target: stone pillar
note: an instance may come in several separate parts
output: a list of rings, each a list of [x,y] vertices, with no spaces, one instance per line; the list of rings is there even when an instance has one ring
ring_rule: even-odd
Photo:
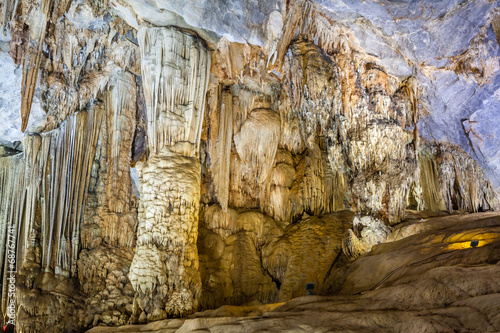
[[[198,267],[197,239],[200,195],[200,174],[199,145],[210,66],[210,53],[203,41],[175,28],[141,28],[138,35],[141,52],[141,61],[144,90],[147,108],[149,156],[146,161],[137,164],[141,186],[141,196],[138,215],[137,245],[129,276],[135,292],[133,321],[150,321],[172,316],[181,316],[196,310],[201,289],[201,283]]]

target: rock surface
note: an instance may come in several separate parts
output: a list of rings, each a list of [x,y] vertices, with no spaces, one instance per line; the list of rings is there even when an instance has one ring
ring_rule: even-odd
[[[498,24],[498,1],[481,0],[472,2],[454,1],[425,2],[421,1],[363,1],[349,0],[337,2],[316,0],[310,4],[329,21],[334,21],[343,27],[346,35],[354,37],[357,45],[376,58],[391,74],[401,77],[414,75],[418,78],[420,91],[423,97],[418,106],[430,114],[417,125],[425,139],[445,140],[460,146],[485,166],[496,187],[500,186],[500,166],[496,153],[490,154],[491,148],[499,145],[499,135],[492,135],[496,129],[477,118],[479,114],[493,121],[498,121],[499,100],[497,91],[500,87],[499,67]],[[279,37],[281,26],[286,25],[281,31],[286,32],[287,16],[292,12],[293,4],[284,5],[274,1],[259,1],[257,8],[252,2],[212,3],[198,2],[186,7],[177,2],[158,0],[146,3],[140,0],[115,0],[117,10],[138,22],[143,20],[157,25],[175,24],[168,15],[174,13],[182,17],[188,25],[209,30],[233,42],[247,43],[260,46],[271,45],[274,37]],[[333,30],[323,32],[325,35],[339,33]],[[323,29],[331,29],[323,24],[319,26]],[[473,124],[472,134],[469,124],[472,120]]]
[[[224,307],[203,316],[262,314],[282,303],[306,294],[305,283],[314,283],[319,292],[331,295],[365,292],[385,277],[399,289],[404,300],[412,287],[425,295],[399,308],[387,285],[357,297],[336,298],[358,310],[374,306],[378,314],[392,313],[380,326],[403,330],[411,321],[418,321],[416,311],[448,311],[447,305],[436,301],[445,290],[450,304],[467,299],[455,286],[457,281],[434,285],[435,270],[419,271],[405,262],[426,254],[418,246],[429,245],[430,251],[446,251],[436,244],[463,227],[462,215],[498,209],[498,1],[181,1],[148,0],[5,0],[0,4],[2,26],[8,37],[1,38],[0,113],[8,119],[0,124],[0,264],[1,318],[15,313],[17,329],[23,332],[51,332],[82,331],[100,325],[115,326],[153,323],[171,317],[186,317],[197,311]],[[469,329],[455,314],[436,314],[435,324]],[[186,320],[187,327],[211,327],[217,321],[236,325],[235,318]],[[351,320],[334,311],[329,314],[349,325],[370,325],[355,316]],[[405,219],[454,214],[434,221],[435,225]],[[496,235],[496,223],[485,224],[480,231]],[[431,325],[430,312],[418,312],[423,325]],[[397,247],[406,241],[427,237],[404,249]],[[450,267],[470,262],[458,254]],[[305,319],[306,325],[324,325],[322,320]],[[184,324],[182,319],[162,323],[177,327]],[[488,281],[481,281],[487,290],[497,290]],[[329,301],[319,298],[317,312]],[[402,263],[396,273],[383,271]],[[16,268],[15,285],[8,270]],[[495,318],[482,321],[495,328]],[[490,244],[473,250],[481,254]],[[468,268],[463,273],[482,275]]]
[[[274,332],[315,332],[334,331],[365,332],[380,330],[391,332],[429,332],[466,331],[497,332],[500,328],[500,287],[498,283],[500,275],[500,216],[496,213],[453,215],[439,218],[426,218],[422,223],[418,220],[409,220],[395,230],[389,242],[376,246],[369,252],[348,265],[342,276],[329,276],[330,287],[338,286],[339,296],[305,296],[296,298],[284,304],[260,305],[235,307],[225,306],[215,310],[198,313],[187,319],[177,319],[161,321],[141,326],[125,326],[117,328],[94,328],[88,333],[121,332],[182,332],[203,331]],[[471,247],[471,240],[478,240],[477,248]],[[329,292],[325,288],[322,293]]]
[[[209,53],[202,41],[195,36],[186,34],[174,28],[143,28],[138,35],[142,55],[141,69],[147,112],[147,130],[150,157],[144,162],[138,162],[140,189],[140,202],[138,211],[137,244],[130,268],[129,278],[135,291],[133,321],[143,322],[161,319],[169,315],[181,315],[192,312],[197,308],[201,285],[198,269],[198,255],[196,245],[198,233],[198,222],[200,195],[200,164],[198,154],[210,62]]]

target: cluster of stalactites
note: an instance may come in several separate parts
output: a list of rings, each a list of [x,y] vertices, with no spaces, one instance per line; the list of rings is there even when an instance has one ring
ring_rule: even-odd
[[[324,211],[343,209],[346,201],[357,211],[380,216],[391,222],[397,222],[403,217],[406,195],[412,181],[417,164],[413,154],[414,132],[405,128],[412,125],[415,118],[413,105],[415,101],[415,89],[406,88],[409,84],[387,74],[377,65],[364,59],[361,54],[347,49],[332,55],[311,42],[300,40],[291,46],[284,60],[286,79],[283,91],[284,100],[279,103],[282,131],[280,146],[295,154],[313,150],[321,143],[321,150],[326,152],[330,170],[324,169],[325,187],[321,192],[321,196],[333,195],[333,204],[323,206]],[[332,44],[336,48],[341,46]]]
[[[11,38],[11,54],[15,63],[23,65],[21,104],[22,131],[27,128],[31,107],[37,87],[42,89],[44,97],[42,105],[48,114],[48,120],[44,128],[48,130],[58,127],[69,115],[86,108],[89,103],[94,105],[99,94],[105,90],[112,71],[118,68],[136,73],[138,47],[124,38],[117,40],[117,36],[123,33],[120,29],[127,28],[119,19],[111,22],[102,17],[96,17],[93,8],[96,2],[63,0],[13,1],[7,0],[4,5],[4,27],[8,25]]]
[[[80,235],[79,235],[84,197],[89,180],[101,119],[99,112],[80,112],[70,117],[58,129],[45,133],[26,136],[24,142],[24,152],[14,156],[0,157],[1,206],[0,224],[3,236],[8,226],[14,226],[16,231],[17,269],[21,270],[26,265],[34,264],[44,270],[53,271],[57,274],[68,276],[76,274]],[[41,256],[35,255],[35,250],[38,246]],[[3,245],[6,241],[2,236]]]
[[[236,150],[239,156],[245,165],[243,175],[248,177],[248,179],[256,179],[259,184],[263,184],[267,180],[274,161],[280,136],[280,126],[278,114],[271,110],[262,109],[258,109],[252,111],[241,127],[240,131],[234,135],[234,139]],[[249,174],[245,173],[252,172]]]
[[[277,33],[270,42],[267,64],[270,69],[275,68],[280,70],[287,52],[292,41],[298,37],[313,43],[325,52],[329,54],[350,54],[352,45],[350,45],[348,29],[344,28],[341,24],[334,22],[323,13],[317,10],[311,0],[299,0],[290,4],[287,13],[281,32]]]
[[[450,211],[461,210],[469,212],[477,212],[496,208],[498,204],[497,194],[476,162],[459,147],[449,144],[432,145],[426,144],[419,149],[419,184],[415,186],[421,188],[413,194],[412,200],[421,202],[422,209],[431,210],[446,210]]]
[[[135,213],[131,203],[131,196],[132,192],[130,170],[130,164],[136,119],[136,87],[135,78],[131,73],[124,71],[115,71],[111,77],[104,98],[104,102],[98,106],[104,113],[102,131],[100,135],[93,164],[92,183],[92,194],[97,202],[93,205],[96,209],[86,209],[86,217],[81,230],[82,248],[94,248],[103,242],[113,246],[126,247],[132,247],[134,241]]]
[[[43,0],[33,3],[30,7],[30,14],[25,22],[29,28],[29,39],[26,47],[23,68],[22,86],[21,107],[21,119],[22,121],[21,128],[24,132],[27,126],[38,78],[38,74],[42,58],[47,25],[53,0]],[[10,30],[15,23],[18,8],[21,4],[19,0],[7,0],[3,2],[3,11],[2,24],[4,35],[9,27]]]
[[[175,28],[141,28],[138,33],[138,37],[141,53],[141,68],[147,109],[149,149],[157,154],[165,146],[171,146],[178,142],[188,142],[194,144],[194,150],[198,151],[203,119],[205,100],[205,94],[208,84],[210,65],[210,52],[199,38],[182,32]]]

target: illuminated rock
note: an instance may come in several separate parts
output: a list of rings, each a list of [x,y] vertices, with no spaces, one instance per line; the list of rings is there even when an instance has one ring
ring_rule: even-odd
[[[496,1],[452,2],[311,1],[243,0],[218,1],[138,0],[6,0],[0,5],[5,36],[0,39],[0,212],[1,312],[6,315],[8,251],[8,230],[15,230],[19,331],[80,331],[101,325],[118,326],[187,316],[197,311],[245,304],[245,308],[226,307],[211,313],[261,314],[272,305],[260,307],[256,303],[284,302],[306,294],[305,283],[314,283],[318,292],[331,294],[367,292],[361,286],[383,285],[402,270],[411,281],[395,294],[405,298],[414,287],[421,294],[395,315],[411,321],[389,322],[384,328],[410,330],[430,325],[410,311],[442,311],[435,297],[441,290],[431,277],[443,277],[433,270],[420,286],[411,275],[423,250],[464,251],[477,239],[475,250],[486,254],[497,235],[488,211],[498,209],[498,159],[499,19]],[[485,218],[475,240],[472,232],[460,229],[463,216],[478,212]],[[454,324],[455,314],[438,318],[453,330],[477,330],[475,324]],[[449,215],[446,235],[426,222],[426,218]],[[185,329],[213,328],[215,324],[187,320]],[[450,302],[460,302],[454,287],[443,287]],[[377,257],[382,250],[408,241],[407,247]],[[426,232],[424,248],[418,248],[411,240]],[[471,262],[459,252],[456,259],[452,264]],[[304,330],[315,330],[320,323],[309,322]],[[490,317],[486,331],[498,330]],[[372,294],[374,307],[384,303]],[[364,321],[350,312],[353,323]],[[355,309],[370,308],[368,300]],[[385,272],[390,265],[397,273]]]

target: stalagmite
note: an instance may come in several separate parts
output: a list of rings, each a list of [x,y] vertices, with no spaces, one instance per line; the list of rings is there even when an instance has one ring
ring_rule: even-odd
[[[201,283],[198,268],[197,236],[200,195],[200,177],[199,146],[210,62],[210,55],[203,42],[195,36],[184,33],[174,28],[142,28],[138,35],[142,59],[142,74],[148,117],[148,136],[150,155],[146,162],[137,164],[141,183],[141,196],[136,251],[130,270],[129,277],[136,294],[134,305],[135,320],[143,321],[163,318],[169,315],[184,315],[197,309],[201,288]]]

